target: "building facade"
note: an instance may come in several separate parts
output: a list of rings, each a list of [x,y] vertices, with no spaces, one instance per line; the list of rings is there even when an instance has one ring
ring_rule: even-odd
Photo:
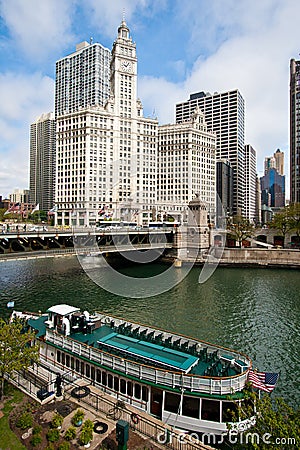
[[[42,114],[30,127],[30,173],[29,177],[30,197],[30,201],[35,205],[39,204],[40,210],[48,211],[54,206],[55,178],[55,150],[56,146],[55,133],[55,121],[53,113],[46,114]]]
[[[216,137],[214,133],[207,131],[207,126],[204,119],[204,114],[197,108],[189,119],[183,123],[177,124],[170,124],[159,126],[158,131],[158,176],[157,185],[158,205],[176,219],[180,219],[180,212],[184,213],[187,209],[187,205],[197,194],[203,203],[205,203],[209,214],[215,215],[216,189],[215,157],[216,149]]]
[[[213,131],[217,136],[217,143],[216,160],[229,160],[233,171],[233,214],[244,214],[245,170],[244,123],[244,111],[245,107],[244,100],[238,89],[226,92],[213,94],[201,92],[191,94],[189,100],[176,104],[176,123],[182,123],[190,118],[197,107],[201,109],[204,114],[207,125],[209,131]]]
[[[261,177],[261,185],[262,205],[265,205],[269,207],[285,207],[285,176],[280,175],[275,168],[270,168],[267,174]]]
[[[78,111],[81,108],[86,108],[90,106],[104,106],[109,96],[110,88],[110,64],[111,54],[110,50],[97,43],[93,44],[91,39],[91,43],[83,42],[77,45],[75,52],[61,59],[56,62],[55,101],[55,117]]]
[[[137,67],[136,46],[133,42],[127,25],[124,20],[118,30],[118,35],[113,45],[111,56],[109,88],[110,94],[104,106],[94,105],[79,108],[75,111],[57,116],[57,168],[56,201],[58,209],[56,219],[57,225],[93,225],[105,215],[117,219],[137,219],[141,216],[150,214],[157,200],[156,186],[157,166],[157,120],[145,118],[141,101],[137,97]],[[93,75],[86,72],[87,78]],[[88,84],[88,78],[84,81]]]
[[[248,143],[245,147],[245,211],[244,216],[251,222],[255,222],[256,218],[256,192],[257,188],[256,183],[257,183],[256,176],[256,167],[257,163],[256,152],[254,148],[250,145]]]
[[[216,162],[216,182],[217,202],[216,206],[217,212],[217,223],[216,223],[218,227],[224,227],[228,219],[233,216],[233,171],[230,162],[226,160],[220,160]]]
[[[282,152],[278,149],[274,152],[273,156],[267,157],[265,158],[264,163],[264,175],[265,173],[265,176],[269,169],[274,168],[275,168],[280,175],[284,175],[284,152]]]
[[[300,202],[300,60],[291,59],[290,64],[290,202],[293,203]]]

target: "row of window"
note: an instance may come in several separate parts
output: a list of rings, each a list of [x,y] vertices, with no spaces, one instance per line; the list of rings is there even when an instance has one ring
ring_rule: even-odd
[[[97,369],[93,366],[69,355],[59,351],[57,351],[56,358],[57,362],[73,370],[90,379],[95,381],[109,389],[145,402],[148,402],[149,398],[149,391],[147,387],[119,377],[111,374],[106,371],[99,369]]]

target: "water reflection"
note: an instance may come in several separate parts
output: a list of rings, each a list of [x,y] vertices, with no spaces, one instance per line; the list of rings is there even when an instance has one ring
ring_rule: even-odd
[[[232,269],[218,268],[212,277],[204,284],[198,284],[200,268],[194,268],[184,280],[169,291],[151,298],[128,298],[112,294],[95,285],[81,268],[75,256],[63,258],[1,262],[0,267],[0,314],[7,317],[9,313],[6,303],[14,300],[16,309],[37,311],[46,309],[56,303],[67,303],[90,310],[100,310],[132,320],[172,330],[245,352],[253,359],[254,366],[262,370],[281,371],[281,376],[276,393],[284,396],[295,404],[299,404],[300,400],[298,381],[300,374],[299,354],[300,342],[300,307],[299,298],[300,282],[298,271],[288,270],[242,269]],[[157,272],[157,267],[126,267],[123,272],[139,275],[138,271]]]

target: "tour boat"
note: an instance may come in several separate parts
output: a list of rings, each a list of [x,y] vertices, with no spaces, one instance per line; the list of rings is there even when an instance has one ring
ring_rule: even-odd
[[[59,304],[49,308],[46,314],[36,314],[22,313],[14,311],[13,315],[26,317],[28,325],[36,331],[36,338],[41,341],[40,350],[41,363],[59,373],[72,373],[75,378],[83,378],[100,389],[123,401],[160,419],[171,426],[188,432],[209,433],[217,435],[226,434],[229,428],[242,432],[255,424],[255,416],[239,419],[238,414],[238,405],[247,400],[244,391],[252,365],[250,358],[242,353],[179,334],[132,322],[103,313],[95,312],[91,314],[78,308],[64,304]]]

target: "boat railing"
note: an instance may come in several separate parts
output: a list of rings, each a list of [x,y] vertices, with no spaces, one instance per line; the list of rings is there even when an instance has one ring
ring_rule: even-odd
[[[121,372],[126,376],[132,376],[138,379],[157,384],[167,387],[194,392],[213,394],[230,394],[236,391],[240,391],[244,387],[247,380],[247,370],[237,375],[229,377],[210,377],[188,374],[157,368],[126,359],[126,358],[102,351],[90,345],[85,344],[67,336],[62,335],[51,329],[47,329],[46,334],[46,341],[83,358],[90,362],[103,367]],[[229,357],[230,351],[226,351]]]

